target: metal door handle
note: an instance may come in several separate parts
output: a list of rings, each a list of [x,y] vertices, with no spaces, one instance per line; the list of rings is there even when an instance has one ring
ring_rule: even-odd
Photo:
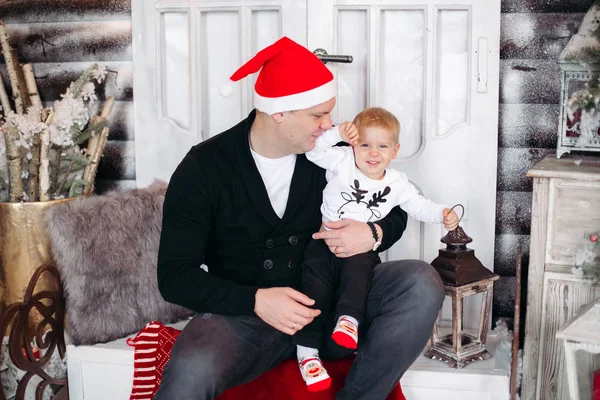
[[[325,65],[327,62],[348,63],[352,63],[354,58],[350,55],[329,55],[326,50],[321,48],[316,48],[313,52]]]

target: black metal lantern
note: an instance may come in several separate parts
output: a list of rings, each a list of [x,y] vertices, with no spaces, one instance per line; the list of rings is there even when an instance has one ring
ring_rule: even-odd
[[[478,359],[487,359],[492,356],[485,349],[485,345],[488,328],[488,322],[491,306],[491,289],[495,280],[499,279],[498,275],[489,270],[475,257],[474,250],[466,247],[472,240],[459,225],[455,230],[450,232],[440,240],[446,244],[446,249],[439,249],[439,255],[431,264],[439,273],[443,281],[446,295],[452,297],[452,333],[441,337],[438,335],[437,322],[434,326],[431,338],[431,346],[425,353],[426,357],[444,361],[454,368],[462,368],[468,363]],[[478,335],[474,336],[463,332],[463,298],[479,293],[483,293],[479,329]],[[452,208],[460,206],[464,211],[464,207],[459,204]]]

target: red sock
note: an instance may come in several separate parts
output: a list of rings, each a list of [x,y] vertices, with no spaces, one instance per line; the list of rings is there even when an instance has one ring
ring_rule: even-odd
[[[354,321],[343,316],[339,318],[331,338],[339,345],[346,348],[353,349],[357,349],[358,333],[358,328]]]
[[[357,343],[351,336],[346,333],[339,331],[338,332],[334,332],[332,335],[332,339],[339,345],[346,348],[353,349],[357,349]]]
[[[317,357],[312,357],[301,361],[300,362],[300,368],[303,378],[306,382],[308,391],[313,392],[321,391],[327,389],[331,384],[331,379],[327,372],[323,366],[321,360]]]
[[[329,388],[331,384],[331,379],[330,377],[326,379],[312,384],[311,384],[307,386],[308,391],[312,392],[316,392],[325,390]]]

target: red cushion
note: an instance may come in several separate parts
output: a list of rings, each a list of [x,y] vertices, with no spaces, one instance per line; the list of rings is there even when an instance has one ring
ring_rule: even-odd
[[[296,360],[287,360],[251,382],[230,389],[217,398],[220,400],[236,400],[240,399],[269,400],[275,399],[282,400],[325,400],[334,399],[336,393],[341,389],[354,358],[350,357],[334,361],[324,361],[324,365],[332,379],[332,384],[329,389],[319,392],[308,392],[299,370]],[[180,331],[171,327],[167,327],[156,321],[152,321],[138,333],[136,337],[127,340],[128,344],[141,352],[134,352],[134,380],[130,400],[142,394],[153,397],[159,387],[164,366],[168,360],[173,345]],[[398,383],[386,400],[406,400]]]
[[[309,392],[301,376],[298,365],[296,360],[288,360],[252,381],[243,385],[229,389],[220,396],[217,400],[235,400],[242,399],[265,400],[279,399],[284,400],[330,400],[335,398],[335,394],[342,388],[354,358],[353,356],[333,361],[324,361],[324,365],[332,379],[332,385],[326,390],[318,392]],[[388,396],[386,400],[406,400],[399,383]]]

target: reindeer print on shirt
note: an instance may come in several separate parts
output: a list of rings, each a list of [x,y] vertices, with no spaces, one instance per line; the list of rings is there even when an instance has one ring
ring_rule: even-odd
[[[358,179],[354,179],[354,185],[349,187],[354,190],[351,193],[343,192],[339,193],[346,202],[337,210],[339,219],[343,219],[344,213],[343,208],[350,203],[363,204],[372,213],[367,222],[373,218],[380,219],[382,216],[381,212],[376,208],[380,206],[378,204],[388,202],[385,198],[391,191],[390,186],[386,186],[383,190],[372,194],[372,198],[367,201],[364,200],[369,191],[367,190],[360,189],[360,183]]]

